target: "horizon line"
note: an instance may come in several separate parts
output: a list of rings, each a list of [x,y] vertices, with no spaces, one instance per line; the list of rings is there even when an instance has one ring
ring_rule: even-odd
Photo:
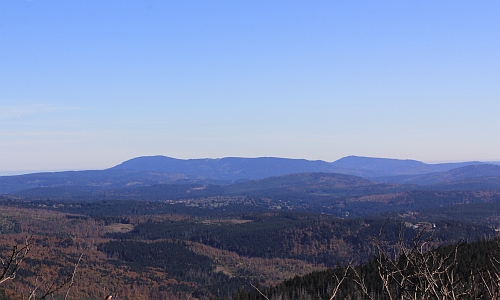
[[[346,157],[356,157],[380,159],[396,160],[405,161],[409,160],[421,162],[427,164],[435,164],[458,163],[474,162],[487,163],[500,163],[500,159],[476,160],[453,160],[445,161],[441,160],[437,161],[421,161],[414,159],[404,159],[384,157],[376,157],[355,155],[351,155],[345,156],[333,161],[329,161],[318,159],[290,158],[274,156],[245,157],[237,156],[230,156],[214,158],[204,157],[206,158],[177,158],[164,155],[144,155],[131,158],[123,161],[115,166],[127,161],[138,158],[145,157],[166,157],[179,160],[215,159],[234,158],[248,158],[252,159],[265,158],[278,158],[294,160],[321,161],[332,163]],[[73,169],[69,168],[57,169],[28,170],[0,170],[0,177],[7,176],[15,176],[42,173],[74,172],[83,171],[102,171],[114,167],[114,166],[106,168],[100,169]]]

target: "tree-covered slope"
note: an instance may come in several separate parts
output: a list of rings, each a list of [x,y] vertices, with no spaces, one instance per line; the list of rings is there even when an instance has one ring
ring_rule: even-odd
[[[443,184],[441,185],[467,182],[467,180],[477,180],[479,181],[491,177],[496,178],[500,177],[500,166],[492,164],[476,164],[453,169],[443,172],[437,172],[426,174],[383,177],[373,178],[374,181],[386,183],[409,184],[427,185],[438,184]]]

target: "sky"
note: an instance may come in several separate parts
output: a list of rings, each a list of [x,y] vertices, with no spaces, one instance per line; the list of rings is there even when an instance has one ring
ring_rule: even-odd
[[[267,156],[333,161],[349,155],[419,160],[427,162],[500,160],[500,1],[257,1],[190,1],[47,0],[23,1],[0,0],[0,175],[45,171],[105,169],[137,156],[162,155],[178,158],[260,157]]]

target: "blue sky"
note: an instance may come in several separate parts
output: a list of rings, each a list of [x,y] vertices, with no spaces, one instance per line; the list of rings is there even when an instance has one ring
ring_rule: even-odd
[[[147,155],[164,155],[179,158],[278,156],[333,161],[348,155],[415,159],[428,162],[479,160],[500,160],[500,1],[131,1],[41,1],[0,1],[0,174],[34,171],[107,168],[133,157]]]

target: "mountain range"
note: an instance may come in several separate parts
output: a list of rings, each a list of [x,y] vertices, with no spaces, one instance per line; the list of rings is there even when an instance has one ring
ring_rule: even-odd
[[[260,179],[272,176],[278,176],[295,173],[314,172],[339,173],[359,176],[367,178],[386,176],[424,174],[435,172],[441,172],[460,167],[483,163],[477,161],[457,163],[428,164],[414,160],[405,160],[351,156],[345,157],[333,162],[327,162],[319,160],[292,159],[271,157],[247,158],[230,157],[217,159],[192,159],[184,160],[161,156],[152,156],[148,157],[138,157],[124,162],[108,170],[123,170],[152,171],[179,174],[184,174],[191,177],[220,179],[225,180],[249,180]]]
[[[299,173],[334,173],[362,177],[357,179],[349,179],[358,182],[366,182],[390,184],[408,184],[431,185],[464,181],[481,178],[487,179],[491,186],[496,186],[500,172],[500,165],[475,161],[470,162],[454,163],[428,164],[414,160],[405,160],[351,156],[345,157],[333,162],[327,162],[319,160],[292,159],[271,157],[251,158],[242,158],[232,157],[216,159],[179,159],[163,156],[145,156],[131,159],[109,169],[88,171],[72,171],[48,173],[37,173],[13,176],[0,176],[0,194],[7,194],[35,188],[69,188],[87,193],[105,190],[111,190],[160,184],[197,184],[228,185]],[[285,177],[289,180],[294,177]]]
[[[500,176],[500,166],[492,164],[474,164],[461,167],[442,172],[436,172],[425,174],[402,175],[396,176],[390,176],[374,178],[377,182],[394,183],[403,184],[408,183],[422,185],[426,185],[462,180],[469,178],[494,177]]]

